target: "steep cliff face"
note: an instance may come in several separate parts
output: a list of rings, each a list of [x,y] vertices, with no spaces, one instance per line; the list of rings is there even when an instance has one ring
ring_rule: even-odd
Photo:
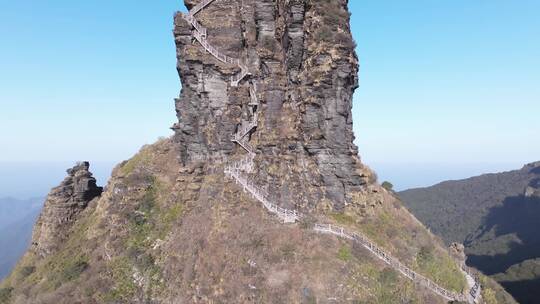
[[[352,94],[357,85],[358,64],[348,22],[347,0],[272,1],[266,0],[186,0],[186,7],[198,10],[189,15],[175,15],[174,33],[178,54],[178,69],[182,83],[182,91],[175,105],[179,120],[173,127],[175,136],[143,148],[136,156],[116,167],[106,189],[99,199],[90,201],[68,230],[67,239],[42,258],[38,251],[30,250],[9,278],[0,285],[0,297],[11,303],[425,303],[447,303],[440,289],[453,294],[467,295],[471,288],[466,276],[444,246],[404,209],[395,197],[377,185],[370,170],[361,164],[353,140],[351,116]],[[498,285],[486,279],[481,288],[488,303],[515,303]],[[303,215],[287,223],[280,222],[279,212],[294,209]],[[324,235],[326,227],[336,227],[340,237]],[[242,166],[242,178],[236,177],[235,165]],[[262,196],[253,195],[251,185],[261,190]],[[415,284],[418,278],[433,285]]]
[[[96,181],[89,169],[89,162],[82,162],[67,170],[68,175],[62,183],[51,191],[46,199],[43,209],[38,219],[33,232],[31,250],[41,257],[44,257],[57,251],[68,236],[67,234],[72,226],[77,220],[79,215],[88,205],[90,201],[101,195],[103,188],[97,186]]]
[[[230,78],[239,72],[238,68],[220,62],[193,41],[192,26],[179,15],[175,19],[175,35],[178,51],[178,68],[183,85],[181,95],[176,104],[179,121],[174,127],[177,141],[182,148],[182,161],[187,164],[201,160],[230,158],[242,153],[230,140],[246,111],[250,99],[247,82],[256,83],[261,104],[258,126],[250,141],[259,153],[256,162],[259,182],[266,185],[286,207],[305,209],[330,208],[341,211],[348,204],[366,203],[354,199],[366,191],[370,172],[360,164],[352,130],[352,95],[357,86],[358,61],[353,48],[354,43],[349,29],[347,1],[280,1],[258,0],[254,1],[215,1],[197,14],[197,18],[207,29],[208,41],[228,56],[241,59],[248,67],[251,74],[239,87],[231,87]],[[189,9],[196,1],[185,1]]]

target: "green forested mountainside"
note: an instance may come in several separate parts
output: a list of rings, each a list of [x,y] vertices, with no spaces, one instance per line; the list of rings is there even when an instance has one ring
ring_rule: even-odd
[[[538,193],[540,177],[540,162],[529,164],[518,170],[494,174],[488,174],[458,181],[447,181],[431,187],[408,190],[398,193],[408,209],[412,212],[434,232],[442,237],[447,243],[460,242],[464,244],[468,258],[467,263],[492,276],[508,288],[520,303],[537,303],[540,298],[540,276],[534,270],[526,271],[534,259],[540,257],[540,197]]]
[[[540,258],[536,258],[538,259],[533,259],[527,260],[521,263],[511,266],[506,272],[494,275],[497,280],[508,282],[514,282],[522,280],[528,280],[537,279],[540,275]]]
[[[497,274],[492,277],[501,282],[508,291],[514,294],[519,294],[522,303],[538,303],[538,286],[540,286],[540,258],[528,260],[512,266],[503,273]]]
[[[7,276],[17,261],[24,253],[29,243],[32,231],[33,224],[41,209],[42,199],[19,200],[11,198],[1,198],[0,203],[0,278]]]

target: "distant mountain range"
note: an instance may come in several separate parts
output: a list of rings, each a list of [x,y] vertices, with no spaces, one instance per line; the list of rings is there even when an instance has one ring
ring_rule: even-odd
[[[400,197],[412,212],[435,233],[441,236],[447,243],[458,242],[464,243],[468,257],[467,263],[494,277],[521,303],[540,303],[540,161],[526,165],[520,170],[478,176],[463,180],[444,182],[431,187],[407,190],[399,193]]]
[[[41,209],[43,202],[43,198],[34,198],[26,200],[20,200],[12,198],[0,198],[0,280],[8,275],[18,260],[26,250],[30,241],[33,225]]]

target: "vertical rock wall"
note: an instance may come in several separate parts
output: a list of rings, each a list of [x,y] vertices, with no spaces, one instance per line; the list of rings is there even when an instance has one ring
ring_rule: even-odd
[[[241,58],[248,64],[251,74],[239,87],[230,87],[230,77],[239,72],[238,68],[221,63],[204,51],[201,45],[192,38],[190,25],[178,14],[175,18],[175,39],[177,46],[178,68],[183,90],[175,103],[179,122],[173,126],[180,159],[186,164],[205,162],[211,166],[226,158],[234,158],[244,153],[230,141],[242,116],[247,114],[249,95],[247,81],[255,81],[262,104],[258,127],[250,142],[257,150],[255,180],[262,185],[267,185],[270,192],[275,194],[274,200],[285,207],[302,209],[306,211],[331,208],[340,210],[348,206],[364,208],[367,203],[362,198],[368,189],[371,172],[360,163],[352,129],[352,95],[358,84],[358,63],[349,26],[349,16],[346,0],[215,0],[195,16],[208,30],[208,41],[222,52],[232,57]],[[193,7],[198,1],[185,0],[187,8]]]

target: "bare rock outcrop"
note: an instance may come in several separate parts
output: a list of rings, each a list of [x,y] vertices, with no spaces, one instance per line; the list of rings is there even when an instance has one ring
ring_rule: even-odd
[[[525,167],[530,169],[530,172],[535,174],[539,177],[533,179],[526,188],[524,193],[525,197],[536,197],[540,198],[540,162],[535,162],[527,165]]]
[[[208,42],[228,56],[241,59],[249,68],[251,74],[237,87],[231,86],[229,78],[239,72],[238,67],[220,62],[207,53],[193,38],[191,25],[180,16],[176,15],[174,34],[177,47],[178,69],[182,84],[182,91],[175,104],[179,120],[173,127],[180,152],[180,158],[184,164],[213,160],[207,163],[218,165],[220,160],[238,157],[243,152],[230,141],[243,116],[247,115],[247,106],[250,100],[247,82],[255,83],[261,104],[258,126],[250,141],[257,151],[255,180],[266,187],[285,208],[297,209],[306,212],[324,209],[342,210],[347,208],[358,209],[355,205],[365,206],[366,202],[357,200],[371,191],[372,172],[360,162],[354,140],[352,125],[352,95],[358,84],[358,60],[354,50],[354,43],[350,32],[349,17],[346,0],[338,0],[329,2],[315,1],[256,0],[252,1],[215,1],[196,14],[196,18],[206,28]],[[189,10],[198,1],[185,1]]]
[[[52,189],[46,200],[42,211],[34,228],[31,250],[41,257],[44,257],[53,253],[62,245],[62,241],[66,239],[70,231],[71,226],[75,223],[79,215],[88,205],[93,199],[100,196],[104,188],[96,186],[96,180],[89,170],[89,162],[80,162],[72,168],[67,170],[68,176],[61,183],[58,187]]]
[[[532,185],[529,185],[525,190],[525,197],[540,197],[540,182],[538,181],[536,181],[536,183]]]
[[[454,242],[449,246],[450,252],[450,254],[458,261],[460,261],[464,266],[466,259],[465,248],[463,244],[455,242]]]
[[[0,292],[8,295],[11,304],[26,303],[397,303],[403,302],[441,304],[465,291],[468,283],[462,272],[439,241],[403,208],[395,196],[378,185],[373,173],[360,162],[352,131],[352,95],[358,84],[358,63],[350,30],[347,0],[184,0],[188,9],[199,8],[183,16],[176,14],[174,32],[182,90],[176,102],[178,121],[173,127],[175,136],[144,147],[134,157],[115,167],[103,195],[84,164],[69,171],[69,177],[51,193],[36,229],[32,250],[47,259],[37,259],[29,253],[5,283],[0,283]],[[230,170],[235,164],[242,165],[241,176]],[[350,241],[344,238],[348,230],[357,237]],[[422,281],[424,285],[411,283],[410,276]]]

